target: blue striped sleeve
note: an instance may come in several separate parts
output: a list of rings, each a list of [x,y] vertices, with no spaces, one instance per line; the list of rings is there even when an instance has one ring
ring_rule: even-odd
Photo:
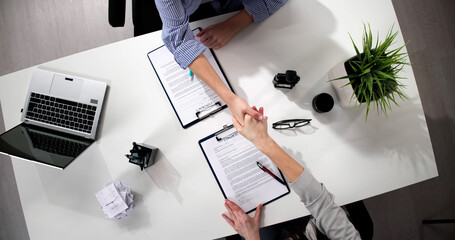
[[[256,24],[261,22],[271,15],[284,5],[287,1],[288,0],[244,0],[243,3],[246,10],[253,18]]]
[[[163,41],[166,46],[174,56],[175,61],[180,65],[180,67],[185,69],[201,54],[206,50],[205,46],[196,40],[189,26],[189,16],[186,12],[190,9],[185,9],[181,1],[169,0],[156,0],[156,5],[163,23],[162,37]],[[194,7],[197,8],[199,4]]]

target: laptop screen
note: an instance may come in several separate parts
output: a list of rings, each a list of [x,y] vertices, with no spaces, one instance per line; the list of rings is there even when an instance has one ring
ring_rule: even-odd
[[[63,169],[67,166],[88,147],[95,141],[43,128],[23,123],[0,135],[0,153],[52,166]]]

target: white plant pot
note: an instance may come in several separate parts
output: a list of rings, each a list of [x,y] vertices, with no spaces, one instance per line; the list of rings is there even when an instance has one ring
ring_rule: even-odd
[[[339,80],[331,81],[332,86],[334,89],[336,93],[339,102],[342,107],[347,108],[355,107],[357,100],[356,96],[351,85],[348,85],[344,87],[342,87],[350,82],[348,78],[347,79],[343,79]],[[347,74],[344,64],[346,62],[344,61],[335,66],[328,72],[328,76],[329,80],[334,79],[348,75]]]

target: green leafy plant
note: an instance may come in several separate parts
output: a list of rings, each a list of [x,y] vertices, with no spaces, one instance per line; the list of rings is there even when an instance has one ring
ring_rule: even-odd
[[[405,85],[401,84],[399,79],[404,79],[397,74],[403,69],[404,65],[410,65],[407,61],[408,53],[400,51],[408,44],[392,49],[388,49],[393,45],[398,32],[393,32],[393,25],[389,30],[385,39],[382,43],[379,43],[379,33],[376,42],[373,46],[373,37],[369,23],[368,28],[364,23],[364,30],[362,39],[363,47],[363,52],[359,51],[350,34],[349,35],[357,55],[346,61],[344,65],[348,75],[330,81],[348,78],[350,82],[342,87],[351,85],[354,92],[350,99],[352,100],[355,93],[357,99],[356,106],[359,102],[359,108],[362,103],[366,103],[367,107],[365,120],[367,119],[370,107],[374,101],[378,114],[382,112],[387,116],[387,110],[391,110],[392,103],[399,106],[396,100],[397,95],[401,100],[408,99],[402,91]]]

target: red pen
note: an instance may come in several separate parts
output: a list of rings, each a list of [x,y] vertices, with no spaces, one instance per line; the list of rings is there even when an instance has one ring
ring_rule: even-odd
[[[284,181],[279,178],[268,169],[261,164],[262,163],[257,162],[257,166],[262,170],[267,173],[274,178],[279,182],[284,185],[286,185]]]

